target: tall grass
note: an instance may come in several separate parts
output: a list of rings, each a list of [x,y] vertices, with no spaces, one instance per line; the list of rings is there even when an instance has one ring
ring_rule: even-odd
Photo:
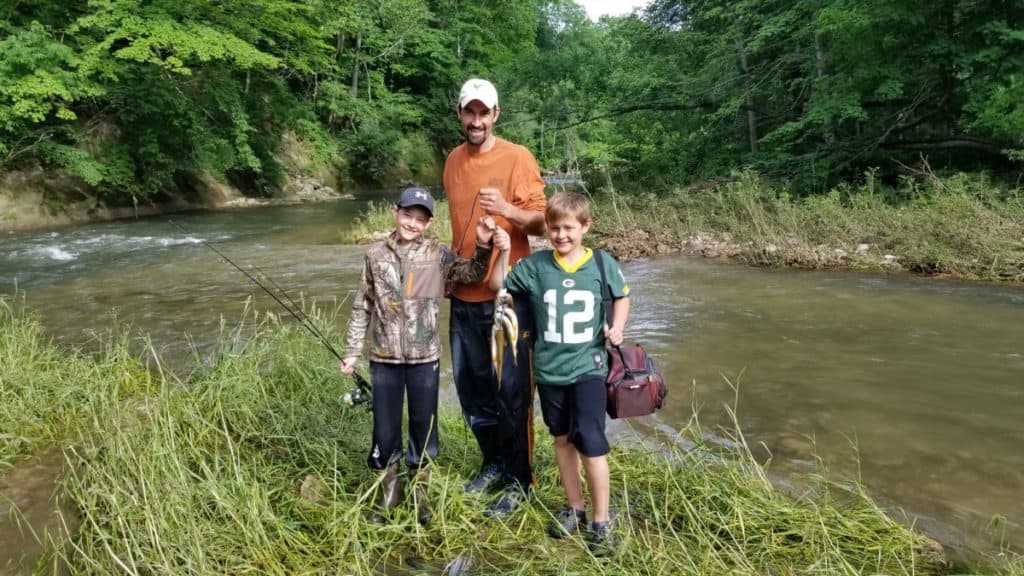
[[[245,349],[218,354],[216,363],[177,392],[166,386],[147,406],[141,419],[137,407],[93,405],[92,421],[136,423],[97,430],[69,453],[74,471],[66,481],[67,492],[86,520],[65,553],[76,574],[142,573],[379,574],[405,567],[439,571],[454,558],[467,559],[480,574],[793,574],[936,574],[943,570],[925,539],[888,519],[860,489],[842,489],[820,480],[814,493],[796,501],[776,491],[740,441],[734,450],[703,444],[699,430],[686,430],[699,449],[683,451],[674,446],[618,448],[611,458],[623,543],[620,553],[612,559],[596,559],[578,537],[559,542],[546,536],[546,526],[563,502],[548,442],[538,448],[539,487],[529,505],[505,523],[484,518],[482,501],[462,494],[460,484],[477,467],[473,440],[451,407],[441,413],[442,452],[428,488],[436,519],[427,528],[417,524],[411,504],[399,509],[388,525],[378,526],[365,519],[378,480],[365,466],[371,424],[366,410],[343,407],[337,399],[347,384],[336,372],[335,363],[307,336],[265,320]]]
[[[870,173],[862,186],[840,186],[821,196],[797,197],[784,188],[771,185],[748,171],[708,189],[681,190],[676,197],[681,220],[690,234],[699,231],[723,234],[738,245],[743,259],[758,264],[815,267],[845,266],[875,268],[885,265],[931,274],[948,274],[966,278],[1024,280],[1024,195],[1020,191],[1000,189],[981,176],[958,175],[942,180],[934,179],[923,182],[907,180],[898,188],[883,188],[875,183]]]
[[[897,187],[881,187],[870,172],[862,185],[843,185],[821,195],[802,196],[747,171],[736,173],[731,179],[660,195],[644,192],[619,192],[610,183],[592,196],[593,234],[586,243],[607,249],[621,259],[682,250],[696,237],[712,247],[707,254],[728,255],[756,265],[819,268],[897,269],[975,279],[1024,281],[1024,191],[999,188],[983,176],[959,174],[945,179],[905,180]],[[341,239],[352,243],[381,237],[394,227],[390,204],[374,204]],[[429,232],[445,242],[450,242],[451,234],[446,204],[441,201]]]
[[[479,465],[475,442],[451,405],[441,410],[442,450],[427,488],[435,519],[427,528],[417,524],[411,495],[383,526],[366,519],[379,479],[365,465],[371,421],[365,409],[344,407],[338,398],[352,383],[338,373],[335,361],[298,327],[253,312],[245,316],[253,336],[241,342],[227,329],[223,343],[183,383],[156,372],[153,386],[130,389],[143,394],[132,398],[122,387],[125,363],[69,355],[43,340],[33,322],[12,318],[23,334],[5,347],[16,352],[22,371],[90,376],[86,379],[66,376],[58,387],[74,406],[75,436],[64,451],[68,464],[61,497],[82,519],[75,534],[56,546],[73,574],[327,574],[440,573],[453,561],[471,565],[472,574],[739,574],[936,574],[949,572],[930,541],[889,519],[856,483],[838,485],[819,475],[806,479],[811,488],[795,499],[772,487],[737,428],[726,443],[709,443],[696,421],[674,438],[615,448],[610,457],[614,498],[622,544],[614,558],[595,558],[579,536],[560,541],[547,537],[546,526],[563,502],[549,440],[542,438],[537,449],[538,488],[525,506],[504,523],[483,517],[484,500],[463,494],[461,484]],[[35,393],[23,386],[5,393],[5,400],[23,401]],[[1018,559],[993,568],[991,573],[1022,574]],[[311,310],[319,326],[336,326],[334,313]],[[125,341],[115,340],[111,346],[125,352]],[[55,438],[59,430],[38,437]]]
[[[83,421],[91,406],[109,404],[150,391],[155,386],[155,377],[131,351],[134,343],[128,329],[114,326],[100,344],[98,353],[89,356],[78,350],[57,347],[46,335],[37,317],[25,310],[23,298],[0,296],[0,474],[18,457],[37,451],[40,447],[69,437],[90,423]]]

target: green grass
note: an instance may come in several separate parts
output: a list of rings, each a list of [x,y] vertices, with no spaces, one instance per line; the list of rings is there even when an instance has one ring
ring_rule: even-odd
[[[90,409],[97,404],[110,404],[153,390],[157,378],[130,352],[136,345],[126,329],[112,329],[99,344],[100,352],[90,357],[77,350],[56,347],[45,334],[37,318],[24,310],[22,298],[0,297],[0,441],[0,475],[19,457],[31,453],[57,440],[73,436],[79,430],[89,425],[85,420]]]
[[[340,240],[344,243],[363,243],[379,238],[381,234],[390,233],[395,227],[395,220],[392,212],[393,202],[371,202],[368,207],[354,222],[339,233]],[[433,220],[426,234],[448,244],[451,242],[451,227],[447,201],[443,200],[436,200]]]
[[[761,265],[792,265],[811,268],[838,267],[871,268],[893,267],[929,274],[947,274],[962,278],[1024,281],[1024,195],[1018,190],[999,189],[982,176],[956,175],[945,180],[909,181],[894,189],[876,185],[869,174],[865,185],[839,187],[823,195],[795,197],[787,189],[769,184],[752,173],[740,173],[731,180],[705,189],[680,190],[676,195],[677,211],[687,235],[704,231],[725,238],[739,247],[742,260]],[[885,255],[895,258],[887,265]]]
[[[36,386],[65,395],[66,417],[41,423],[7,420],[4,428],[37,440],[17,452],[22,455],[74,430],[71,442],[60,442],[68,463],[60,497],[80,518],[73,536],[57,545],[72,574],[325,574],[438,573],[455,558],[469,559],[474,574],[693,574],[936,574],[950,571],[938,563],[930,541],[889,519],[858,484],[829,482],[824,472],[805,478],[806,491],[794,498],[772,486],[736,428],[725,443],[708,443],[696,419],[676,437],[648,438],[634,445],[615,447],[609,459],[622,545],[614,558],[594,558],[580,537],[556,541],[546,535],[546,524],[563,503],[549,438],[538,431],[537,458],[538,488],[526,506],[504,523],[484,518],[482,500],[463,494],[460,486],[479,464],[474,440],[451,406],[441,414],[442,451],[427,489],[436,517],[427,528],[417,524],[409,497],[384,526],[365,520],[378,480],[365,466],[371,423],[366,409],[343,407],[338,398],[352,383],[338,373],[334,359],[299,327],[279,324],[276,316],[243,315],[251,338],[240,340],[228,329],[218,349],[199,362],[184,382],[155,372],[149,385],[124,387],[126,370],[130,341],[117,338],[96,358],[65,352],[42,338],[36,322],[8,308],[3,334],[13,333],[4,346],[4,405],[37,397]],[[9,378],[35,372],[64,375],[59,386],[41,382],[8,390]],[[992,563],[988,573],[1024,574],[1019,558],[1011,557]],[[334,312],[310,311],[320,326],[336,326]]]

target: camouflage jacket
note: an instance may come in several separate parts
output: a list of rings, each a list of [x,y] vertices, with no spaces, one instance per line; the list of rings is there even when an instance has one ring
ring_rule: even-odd
[[[364,258],[361,279],[354,299],[346,337],[345,357],[359,356],[368,329],[370,333],[369,359],[376,362],[413,364],[435,361],[442,357],[438,321],[441,302],[444,297],[446,280],[461,283],[478,282],[485,278],[490,263],[491,247],[477,247],[472,259],[466,259],[452,252],[449,247],[434,239],[421,239],[413,243],[403,258],[398,249],[396,236],[393,232],[387,240],[371,245]]]

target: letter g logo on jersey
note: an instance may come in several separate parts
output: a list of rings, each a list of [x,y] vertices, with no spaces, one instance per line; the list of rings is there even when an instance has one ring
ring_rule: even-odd
[[[575,286],[575,282],[572,278],[567,278],[562,281],[562,286],[565,288],[570,289],[574,287]]]

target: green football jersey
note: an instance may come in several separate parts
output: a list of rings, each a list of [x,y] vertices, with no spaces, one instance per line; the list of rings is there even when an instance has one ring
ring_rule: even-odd
[[[551,250],[537,252],[518,262],[511,270],[504,286],[517,298],[529,297],[535,321],[534,350],[534,376],[539,383],[550,385],[568,385],[587,374],[603,375],[607,373],[607,356],[603,331],[605,316],[602,308],[601,277],[592,251],[588,248],[585,255],[574,266],[568,266]],[[615,259],[604,252],[602,257],[605,268],[605,274],[613,299],[628,296],[629,288]]]

